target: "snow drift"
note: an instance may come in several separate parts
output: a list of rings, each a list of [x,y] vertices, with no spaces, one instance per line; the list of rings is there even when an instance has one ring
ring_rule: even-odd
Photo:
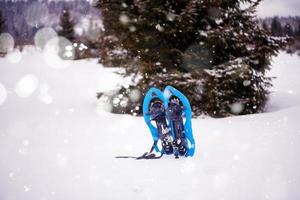
[[[119,155],[139,155],[148,150],[152,143],[150,133],[142,118],[125,115],[117,115],[106,112],[107,107],[98,104],[95,97],[95,91],[111,89],[121,80],[111,69],[101,67],[96,60],[71,61],[66,68],[51,68],[41,53],[28,47],[24,52],[11,55],[0,59],[0,195],[0,200],[44,200],[87,199],[91,200],[102,199],[214,199],[300,199],[300,175],[299,171],[300,139],[300,80],[298,76],[300,72],[300,60],[298,56],[281,53],[273,61],[270,76],[277,76],[266,113],[220,119],[204,118],[193,119],[193,127],[196,144],[195,157],[176,160],[170,155],[158,160],[146,160],[114,159]]]

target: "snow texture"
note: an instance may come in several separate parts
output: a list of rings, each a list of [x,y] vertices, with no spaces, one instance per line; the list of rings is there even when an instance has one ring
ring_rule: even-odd
[[[268,113],[216,119],[208,117],[193,119],[193,127],[196,144],[196,152],[194,158],[183,158],[175,160],[173,156],[166,156],[158,160],[147,160],[115,159],[119,155],[139,155],[151,148],[151,137],[143,118],[126,115],[117,115],[106,112],[104,108],[98,105],[95,96],[96,91],[111,89],[123,79],[113,73],[114,69],[104,68],[94,60],[66,61],[69,67],[65,68],[53,68],[51,61],[45,59],[42,53],[32,48],[27,48],[22,52],[21,61],[12,64],[9,58],[0,58],[0,200],[64,200],[68,199],[77,200],[85,199],[92,200],[107,199],[171,199],[175,200],[222,199],[237,200],[244,199],[300,199],[300,174],[299,170],[300,138],[300,78],[299,56],[281,53],[273,61],[270,76],[278,76],[274,81],[274,87],[268,107]],[[137,98],[138,94],[132,94],[132,98]]]

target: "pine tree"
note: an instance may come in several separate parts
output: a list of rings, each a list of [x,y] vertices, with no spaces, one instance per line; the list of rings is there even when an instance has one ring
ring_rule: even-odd
[[[5,20],[3,14],[3,13],[0,9],[0,34],[4,32],[6,27],[5,24]]]
[[[108,99],[113,105],[113,112],[140,114],[141,110],[142,97],[151,86],[163,88],[167,85],[172,85],[184,92],[191,102],[194,114],[206,113],[216,117],[234,114],[244,114],[262,112],[267,99],[271,79],[264,77],[270,63],[270,57],[275,54],[281,46],[281,42],[267,35],[254,21],[254,11],[260,0],[255,2],[250,0],[212,1],[188,0],[161,0],[157,1],[147,0],[134,1],[130,0],[99,0],[97,6],[101,10],[105,30],[104,37],[114,38],[114,42],[124,49],[129,56],[125,57],[122,64],[125,70],[123,75],[132,78],[131,84],[125,85],[110,95]],[[241,4],[245,2],[249,3],[249,8],[242,9]],[[113,57],[110,59],[119,59],[119,57]]]
[[[75,37],[74,30],[74,22],[71,18],[69,10],[67,7],[64,7],[63,12],[62,10],[62,15],[60,17],[60,24],[61,30],[58,31],[58,35],[62,36],[66,38],[71,41],[74,41]]]
[[[283,32],[281,24],[278,17],[274,17],[272,20],[271,25],[271,32],[273,36],[277,36],[278,37],[283,36]]]
[[[284,26],[284,30],[283,31],[285,35],[289,36],[293,36],[294,34],[293,30],[290,24],[288,23]]]
[[[262,24],[262,28],[266,31],[270,31],[269,27],[265,20],[264,20]]]

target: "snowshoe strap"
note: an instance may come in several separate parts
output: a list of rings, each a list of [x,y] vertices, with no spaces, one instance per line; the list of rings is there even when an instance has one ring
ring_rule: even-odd
[[[148,159],[146,160],[151,159],[158,159],[162,157],[164,153],[162,150],[161,155],[157,156],[153,153],[152,153],[154,150],[157,143],[157,141],[155,141],[152,146],[149,152],[146,152],[142,155],[138,157],[132,156],[117,156],[114,158],[132,158],[137,160]]]
[[[136,159],[136,160],[147,159],[147,160],[150,159],[160,159],[163,155],[163,153],[160,154],[162,155],[157,156],[153,153],[147,153],[147,152],[141,156],[137,158]]]

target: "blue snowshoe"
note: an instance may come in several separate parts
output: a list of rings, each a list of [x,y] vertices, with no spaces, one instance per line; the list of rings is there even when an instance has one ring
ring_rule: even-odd
[[[138,157],[132,156],[118,156],[115,158],[153,159],[159,159],[165,154],[174,154],[176,159],[180,156],[193,156],[195,149],[195,142],[193,137],[191,121],[192,113],[188,99],[179,91],[171,86],[167,86],[163,92],[154,87],[150,88],[146,94],[143,103],[143,113],[144,119],[150,130],[153,140],[153,144],[149,152],[144,153],[143,155]],[[161,152],[160,156],[156,156],[152,151]]]
[[[179,155],[182,156],[193,156],[195,149],[195,142],[193,137],[191,120],[192,114],[191,107],[189,102],[187,98],[180,92],[172,86],[167,86],[164,91],[164,96],[165,100],[164,102],[167,115],[168,124],[171,129],[172,134],[173,138],[173,144],[174,154],[177,159]]]
[[[171,134],[171,129],[168,127],[166,119],[166,112],[164,106],[164,98],[163,94],[159,89],[155,88],[151,88],[147,93],[144,100],[143,105],[143,112],[145,121],[149,128],[151,132],[153,140],[154,140],[154,149],[159,152],[163,154],[172,154],[173,152],[173,148]],[[160,140],[161,142],[161,147],[159,147],[158,141]]]
[[[172,98],[168,103],[167,113],[169,122],[173,133],[173,139],[174,137],[173,144],[175,157],[178,158],[178,155],[183,156],[185,156],[187,152],[188,146],[186,138],[184,131],[184,128],[182,114],[184,109],[182,105],[180,105],[180,101],[176,98]]]

